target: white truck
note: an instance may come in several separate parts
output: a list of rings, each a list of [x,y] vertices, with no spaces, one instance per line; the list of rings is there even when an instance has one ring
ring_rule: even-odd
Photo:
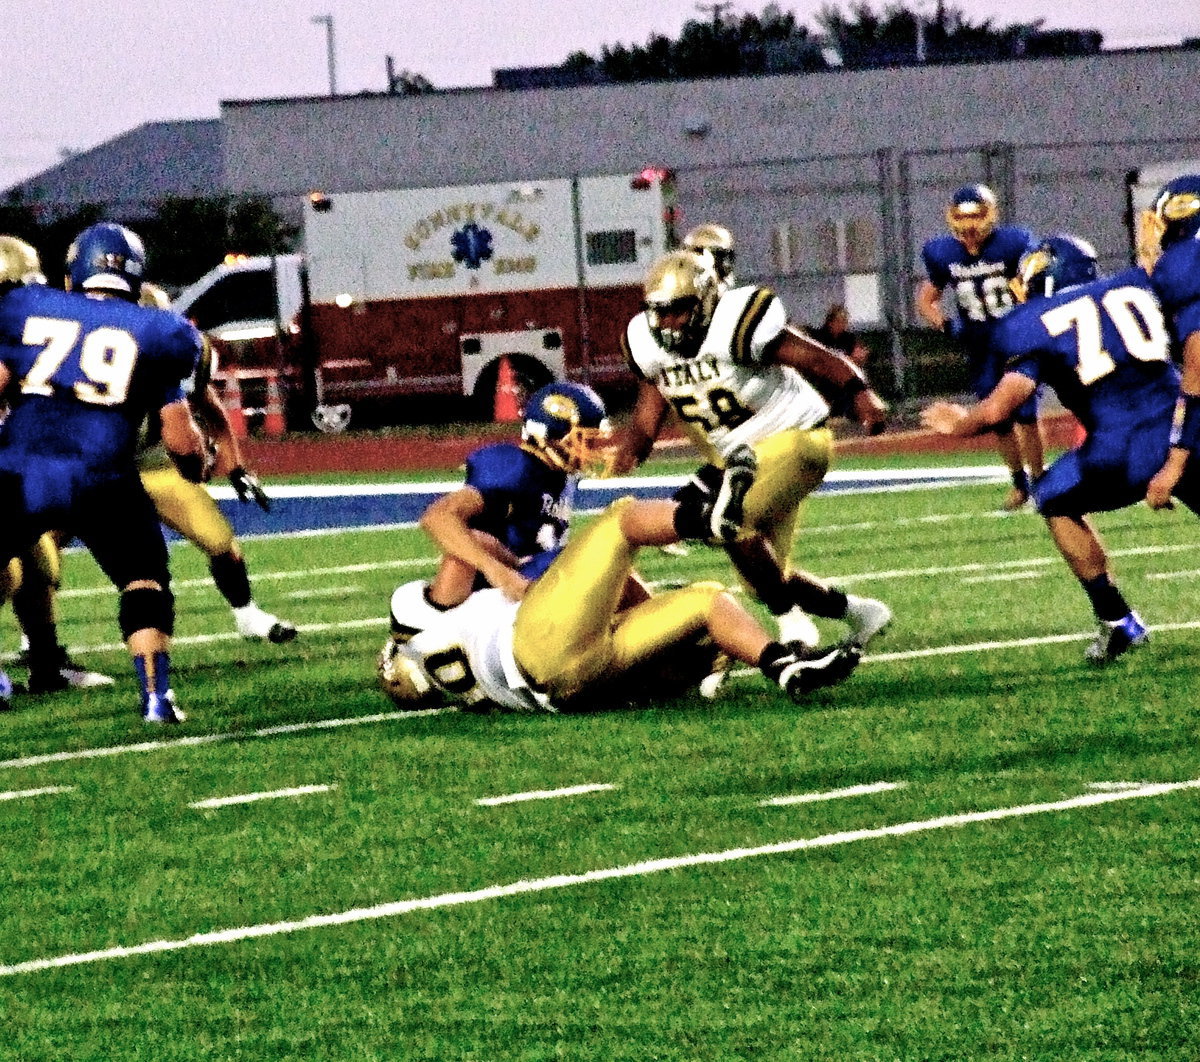
[[[650,263],[673,245],[675,211],[671,173],[655,168],[632,174],[465,186],[309,195],[304,205],[303,254],[229,259],[180,293],[173,306],[210,335],[218,349],[221,379],[234,375],[252,392],[267,377],[280,387],[292,420],[308,414],[323,431],[344,428],[354,402],[435,394],[471,396],[489,412],[504,358],[520,390],[529,391],[553,379],[572,378],[600,386],[630,381],[619,349],[619,334],[641,305],[641,282]]]

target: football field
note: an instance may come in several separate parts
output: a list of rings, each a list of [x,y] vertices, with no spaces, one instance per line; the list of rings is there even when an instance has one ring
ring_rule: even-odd
[[[418,529],[399,524],[258,535],[244,541],[259,604],[298,623],[301,638],[283,648],[241,641],[194,548],[172,548],[178,608],[174,685],[189,721],[169,731],[144,727],[115,622],[116,598],[86,554],[67,555],[60,631],[82,662],[117,676],[115,687],[19,700],[0,720],[0,1061],[381,1060],[604,1060],[1182,1060],[1200,1055],[1200,603],[1200,523],[1189,512],[1132,509],[1098,519],[1123,590],[1151,627],[1151,642],[1101,671],[1084,664],[1092,614],[1035,513],[998,513],[1003,486],[991,484],[823,493],[808,502],[796,563],[891,605],[897,619],[846,683],[796,707],[756,674],[736,672],[715,702],[691,693],[648,707],[559,717],[398,710],[376,689],[374,667],[393,586],[432,573],[435,558]],[[646,550],[640,568],[650,580],[732,579],[723,553],[696,546],[684,558]],[[15,649],[16,627],[6,612],[4,642]]]

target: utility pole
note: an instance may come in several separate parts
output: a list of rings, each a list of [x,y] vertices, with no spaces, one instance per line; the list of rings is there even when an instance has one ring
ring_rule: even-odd
[[[332,14],[311,17],[311,23],[316,24],[323,24],[326,29],[327,55],[329,87],[329,95],[334,98],[337,94],[336,83],[336,66],[334,40],[334,27]]]
[[[731,2],[714,2],[709,4],[696,3],[695,6],[698,11],[710,15],[713,25],[718,26],[722,24],[724,13],[735,5]]]

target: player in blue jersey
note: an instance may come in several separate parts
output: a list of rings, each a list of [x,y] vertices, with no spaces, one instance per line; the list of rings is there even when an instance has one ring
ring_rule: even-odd
[[[1200,174],[1186,174],[1173,179],[1161,189],[1151,209],[1142,216],[1139,227],[1139,253],[1145,267],[1152,268],[1151,281],[1166,310],[1176,346],[1175,352],[1182,365],[1182,395],[1177,424],[1177,436],[1164,464],[1147,491],[1147,504],[1160,509],[1168,504],[1187,468],[1195,468],[1191,455],[1200,447]]]
[[[611,433],[603,402],[590,388],[571,382],[555,382],[532,394],[524,407],[521,442],[496,443],[479,448],[468,456],[464,485],[434,501],[421,517],[421,526],[443,553],[442,561],[426,592],[428,604],[443,609],[462,603],[474,588],[494,586],[514,600],[520,599],[530,582],[544,572],[565,542],[578,476],[589,469],[601,471]]]
[[[995,334],[996,347],[1006,358],[1006,372],[993,392],[970,410],[948,403],[935,403],[923,412],[923,423],[946,435],[977,435],[1002,422],[1043,383],[1053,388],[1064,406],[1076,416],[1088,433],[1080,446],[1060,456],[1033,486],[1033,499],[1063,557],[1087,594],[1099,623],[1099,634],[1086,653],[1088,661],[1101,666],[1147,640],[1147,628],[1110,578],[1107,555],[1088,514],[1119,509],[1142,500],[1171,447],[1180,376],[1170,358],[1170,337],[1161,306],[1144,269],[1134,268],[1105,279],[1098,276],[1095,251],[1084,241],[1060,234],[1044,240],[1022,259],[1015,285],[1023,304],[1006,317]],[[1183,473],[1175,492],[1188,507],[1200,512],[1200,473]]]
[[[953,196],[945,216],[951,233],[930,239],[923,245],[922,256],[927,276],[921,283],[916,294],[916,312],[926,323],[953,338],[967,356],[972,388],[977,398],[982,399],[994,389],[1004,372],[1004,358],[994,347],[993,336],[999,321],[1011,310],[1014,300],[1008,283],[1016,275],[1018,262],[1036,241],[1028,228],[998,224],[999,214],[995,195],[986,185],[976,184],[960,188]],[[994,426],[1000,454],[1011,474],[1013,485],[1003,504],[1006,509],[1020,508],[1029,498],[1031,479],[1041,474],[1044,464],[1044,445],[1038,419],[1036,392],[1016,409],[1011,420]],[[947,312],[942,305],[943,293],[949,291],[954,310]]]
[[[15,556],[48,529],[63,529],[79,537],[120,592],[119,622],[139,679],[143,719],[158,724],[183,720],[170,687],[169,640],[175,622],[166,547],[158,519],[138,477],[135,459],[139,427],[148,414],[158,417],[164,441],[189,479],[203,479],[208,466],[207,448],[183,395],[181,384],[193,371],[201,347],[198,332],[178,315],[136,305],[146,259],[140,238],[121,226],[102,222],[81,232],[67,252],[67,292],[34,285],[11,290],[0,302],[0,391],[11,407],[0,434],[0,508],[8,517],[0,528],[0,560]]]

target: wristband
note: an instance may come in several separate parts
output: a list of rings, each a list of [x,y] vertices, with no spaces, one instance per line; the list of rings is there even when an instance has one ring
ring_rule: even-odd
[[[1177,402],[1170,438],[1171,446],[1184,449],[1191,453],[1200,448],[1200,395],[1182,394]]]

